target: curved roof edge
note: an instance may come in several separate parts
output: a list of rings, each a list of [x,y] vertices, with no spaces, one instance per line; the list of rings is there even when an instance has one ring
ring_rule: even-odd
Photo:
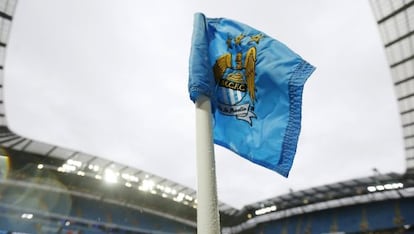
[[[414,173],[396,174],[398,173],[389,173],[387,174],[380,174],[373,176],[358,178],[310,188],[278,196],[247,205],[236,215],[239,217],[234,217],[234,223],[224,229],[224,233],[237,233],[255,226],[260,223],[279,219],[295,215],[307,213],[332,208],[392,199],[397,199],[405,197],[414,197]]]

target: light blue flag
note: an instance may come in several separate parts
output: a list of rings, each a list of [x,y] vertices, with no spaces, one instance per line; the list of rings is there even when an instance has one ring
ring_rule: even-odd
[[[301,125],[301,111],[303,87],[306,80],[311,75],[315,68],[282,43],[253,28],[233,20],[222,18],[207,18],[201,13],[195,14],[189,70],[189,91],[191,100],[195,102],[201,94],[210,97],[212,104],[214,142],[255,163],[275,171],[287,177],[292,166],[297,146]]]

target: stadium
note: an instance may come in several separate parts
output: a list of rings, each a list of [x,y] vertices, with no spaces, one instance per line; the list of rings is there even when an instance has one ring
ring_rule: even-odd
[[[75,150],[64,148],[27,138],[16,134],[9,129],[4,106],[4,64],[7,46],[17,0],[0,0],[0,142],[1,146],[0,165],[0,233],[197,233],[197,195],[195,190],[170,180],[145,171]],[[219,201],[220,221],[223,233],[360,233],[414,233],[414,87],[414,0],[370,0],[371,5],[383,43],[392,76],[401,119],[406,160],[406,173],[376,173],[372,176],[352,179],[296,191],[252,203],[238,209]]]

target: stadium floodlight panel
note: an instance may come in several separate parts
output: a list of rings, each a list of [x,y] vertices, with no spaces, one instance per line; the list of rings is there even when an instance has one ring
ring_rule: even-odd
[[[367,189],[369,192],[375,192],[376,190],[375,186],[368,186]]]
[[[88,166],[89,169],[95,171],[95,172],[99,171],[99,166],[98,165],[90,164]]]
[[[71,172],[76,171],[77,167],[76,169],[76,166],[70,164],[66,164],[66,163],[64,164],[60,167],[62,172]]]
[[[138,177],[131,175],[127,173],[122,173],[121,177],[125,180],[128,181],[134,182],[138,182],[139,181]]]
[[[189,195],[185,195],[185,199],[189,201],[193,201],[193,197]]]
[[[82,162],[77,160],[69,159],[68,158],[67,163],[68,165],[72,165],[79,168],[82,166]]]
[[[185,196],[185,194],[183,193],[178,193],[177,198],[176,196],[173,200],[177,202],[182,202],[184,200]]]
[[[256,216],[261,215],[272,212],[277,210],[277,206],[275,205],[270,206],[266,207],[256,210],[255,213]]]
[[[22,219],[32,219],[33,218],[33,214],[29,213],[23,213],[21,216]]]
[[[166,193],[169,193],[173,195],[177,194],[177,191],[176,190],[171,188],[167,186],[166,186],[164,190]]]
[[[387,190],[401,189],[404,188],[404,184],[400,182],[396,183],[389,183],[382,185],[368,186],[367,189],[370,192],[382,191]]]
[[[155,184],[154,181],[146,179],[145,178],[142,182],[142,183],[138,188],[139,190],[144,191],[151,191],[152,193],[154,186],[155,188]]]
[[[118,176],[115,172],[110,169],[106,169],[105,172],[104,176],[104,180],[109,183],[117,183],[118,181]]]

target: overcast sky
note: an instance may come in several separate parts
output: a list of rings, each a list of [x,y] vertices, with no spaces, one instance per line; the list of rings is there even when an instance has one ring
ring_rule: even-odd
[[[208,1],[60,0],[39,0],[35,1],[19,1],[14,18],[5,63],[5,102],[8,121],[12,130],[24,136],[91,154],[135,167],[196,189],[195,135],[194,106],[187,96],[188,62],[194,12],[203,12],[209,17],[227,17],[246,23],[283,42],[317,68],[304,87],[302,130],[293,167],[287,179],[274,172],[250,162],[219,146],[215,146],[219,200],[239,208],[246,204],[286,193],[291,189],[299,190],[358,177],[373,175],[373,167],[383,173],[394,172],[402,173],[406,170],[399,116],[390,74],[376,24],[368,1],[325,0],[257,1],[226,1],[220,0]]]

